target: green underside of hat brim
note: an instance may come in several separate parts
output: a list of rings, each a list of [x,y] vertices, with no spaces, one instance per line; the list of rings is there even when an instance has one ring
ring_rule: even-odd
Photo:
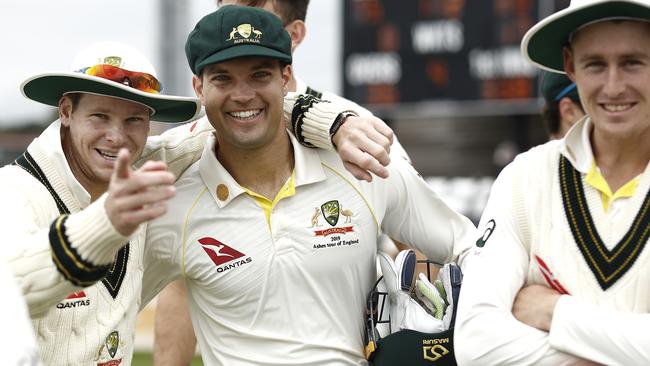
[[[249,57],[273,58],[291,64],[292,62],[292,57],[283,52],[254,44],[247,44],[243,45],[235,45],[214,54],[204,60],[195,67],[197,74],[199,74],[205,66],[238,58]]]
[[[198,102],[191,100],[181,100],[167,99],[164,95],[154,94],[150,97],[142,94],[150,94],[143,92],[132,92],[128,86],[118,87],[108,84],[113,82],[108,81],[104,82],[62,75],[50,75],[36,78],[23,85],[23,93],[30,99],[52,106],[58,106],[59,100],[64,94],[73,92],[86,93],[118,98],[139,103],[153,109],[152,120],[171,123],[179,123],[189,121],[196,116],[200,108]]]
[[[528,55],[532,61],[549,68],[560,72],[564,70],[562,48],[567,45],[569,35],[577,29],[586,24],[600,19],[620,17],[625,18],[634,18],[650,21],[650,9],[647,7],[628,2],[618,2],[614,1],[597,4],[560,17],[541,28],[530,38],[527,48]]]

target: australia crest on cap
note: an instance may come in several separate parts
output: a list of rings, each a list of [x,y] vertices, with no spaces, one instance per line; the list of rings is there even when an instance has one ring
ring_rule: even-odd
[[[231,32],[230,31],[229,38],[225,41],[231,41],[235,44],[247,42],[248,43],[259,43],[262,36],[263,32],[258,29],[254,27],[249,23],[245,23],[233,28]]]

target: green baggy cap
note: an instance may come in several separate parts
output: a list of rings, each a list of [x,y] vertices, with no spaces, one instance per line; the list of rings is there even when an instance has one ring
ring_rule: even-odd
[[[207,15],[200,20],[189,35],[185,46],[185,50],[189,65],[194,74],[199,75],[203,68],[208,65],[242,57],[265,57],[274,58],[290,64],[292,60],[291,49],[291,39],[279,18],[270,12],[254,7],[230,5],[221,7],[216,11]]]

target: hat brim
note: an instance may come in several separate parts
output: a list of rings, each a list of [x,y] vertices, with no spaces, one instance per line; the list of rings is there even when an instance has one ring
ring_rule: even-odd
[[[32,77],[24,81],[21,86],[21,90],[24,96],[35,101],[56,107],[63,95],[70,93],[86,93],[123,99],[144,105],[153,110],[151,119],[159,122],[178,123],[190,121],[197,117],[201,107],[200,103],[196,98],[164,95],[144,92],[100,77],[76,73],[44,73]]]
[[[629,0],[627,1],[605,1],[585,4],[581,6],[569,7],[551,15],[539,22],[524,35],[521,46],[522,53],[526,59],[543,69],[554,72],[564,73],[563,58],[563,48],[568,44],[569,35],[584,25],[600,20],[615,19],[636,19],[650,21],[650,5],[646,2]]]
[[[292,57],[281,51],[253,44],[247,44],[245,45],[238,45],[227,48],[208,57],[200,63],[196,65],[196,71],[198,75],[205,66],[234,59],[246,57],[265,57],[278,59],[287,63],[292,64]]]

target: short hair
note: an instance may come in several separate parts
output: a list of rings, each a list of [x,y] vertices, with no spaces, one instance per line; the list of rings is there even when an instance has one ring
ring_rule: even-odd
[[[560,126],[559,103],[555,102],[549,102],[544,105],[542,112],[542,118],[544,126],[548,136],[557,135],[559,132]]]
[[[70,94],[65,94],[64,97],[68,97],[71,103],[71,112],[75,112],[74,111],[78,106],[83,95],[82,93],[68,93]]]
[[[542,114],[542,118],[544,126],[546,131],[549,136],[557,135],[560,131],[560,113],[559,106],[561,99],[557,101],[546,102],[543,107]],[[584,112],[583,108],[579,101],[576,101],[568,96],[562,98],[569,98],[575,106],[579,108]]]
[[[304,22],[306,18],[307,10],[309,4],[309,0],[236,0],[240,3],[247,6],[258,7],[263,7],[268,1],[272,1],[275,8],[279,14],[282,20],[285,25],[295,20],[300,20]],[[217,0],[217,4],[221,6],[223,0]]]

